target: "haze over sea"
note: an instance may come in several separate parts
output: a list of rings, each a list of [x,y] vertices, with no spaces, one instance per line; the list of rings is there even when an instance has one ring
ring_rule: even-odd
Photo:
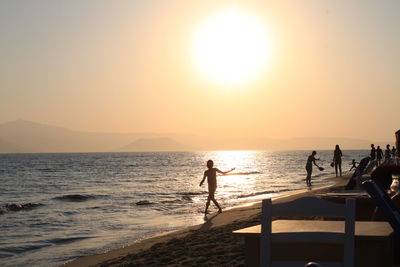
[[[216,198],[224,209],[275,195],[306,188],[304,166],[310,151],[214,151],[208,152],[91,153],[45,154],[0,154],[0,266],[57,266],[77,257],[99,253],[130,244],[138,240],[160,233],[203,222],[203,212],[207,194],[207,186],[199,187],[199,183],[206,168],[205,164],[208,159],[213,159],[216,167],[223,171],[236,167],[232,175],[219,176]],[[321,172],[314,168],[313,186],[318,187],[330,184],[324,178],[332,176],[334,170],[329,166],[334,151],[318,151],[319,164],[326,169]],[[364,150],[343,150],[343,165],[346,172],[350,167],[351,159],[359,160],[369,153]],[[212,212],[216,208],[211,204]]]

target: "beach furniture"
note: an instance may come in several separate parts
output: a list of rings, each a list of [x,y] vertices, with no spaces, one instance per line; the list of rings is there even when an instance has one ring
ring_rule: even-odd
[[[345,204],[347,198],[354,198],[356,201],[356,209],[355,214],[356,212],[355,219],[357,221],[370,221],[374,213],[376,207],[375,203],[368,194],[365,190],[361,191],[346,190],[341,192],[332,192],[317,194],[316,196],[324,200],[340,204]]]
[[[369,180],[362,183],[368,193],[370,194],[371,198],[375,201],[376,205],[389,224],[390,224],[394,231],[395,237],[394,242],[394,246],[395,256],[394,254],[396,264],[400,264],[400,209],[394,204],[392,200],[389,196],[383,189],[380,185],[371,180]]]
[[[385,221],[355,221],[355,267],[362,267],[393,266],[393,256],[394,252],[393,245],[393,228]],[[274,243],[272,247],[272,256],[273,260],[277,260],[288,261],[302,259],[307,255],[307,259],[302,266],[309,261],[318,262],[322,264],[328,261],[339,261],[343,259],[343,245],[320,243],[314,243],[308,242],[304,243],[292,242]],[[277,219],[272,222],[272,233],[322,232],[335,233],[344,233],[344,221],[310,220],[289,220]],[[261,224],[233,231],[234,235],[244,238],[245,244],[244,248],[245,258],[245,263],[247,267],[260,267],[260,248]]]
[[[260,242],[260,266],[264,267],[277,266],[303,266],[312,259],[305,259],[302,261],[289,261],[273,262],[271,255],[272,247],[273,243],[286,243],[291,242],[308,244],[306,243],[343,244],[343,262],[319,262],[324,266],[342,266],[349,267],[354,266],[354,243],[355,221],[355,200],[349,197],[344,205],[334,203],[314,197],[303,197],[290,202],[281,203],[272,205],[271,199],[266,199],[262,201],[261,233]],[[297,221],[296,227],[295,231],[290,231],[276,232],[272,231],[272,216],[323,216],[344,217],[344,232],[327,230],[335,225],[329,221],[325,221],[325,230],[317,228],[316,221]]]
[[[372,180],[368,180],[363,183],[363,185],[368,193],[375,202],[378,208],[388,222],[392,227],[396,235],[400,235],[400,209],[394,204],[392,200],[387,193],[383,190],[381,186]]]
[[[362,159],[356,169],[345,188],[345,190],[353,190],[357,188],[357,187],[360,188],[360,181],[362,177],[362,175],[373,170],[367,170],[368,164],[370,161],[370,157],[366,157]],[[375,166],[376,165],[371,163],[374,161],[371,161],[370,167],[371,165]]]

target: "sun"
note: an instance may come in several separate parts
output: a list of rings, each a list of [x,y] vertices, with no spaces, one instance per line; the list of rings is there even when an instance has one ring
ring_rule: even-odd
[[[233,87],[241,86],[254,80],[264,72],[271,59],[271,41],[265,23],[254,15],[245,12],[236,8],[229,8],[213,15],[201,23],[193,38],[192,51],[194,65],[199,71],[203,78],[222,86]]]

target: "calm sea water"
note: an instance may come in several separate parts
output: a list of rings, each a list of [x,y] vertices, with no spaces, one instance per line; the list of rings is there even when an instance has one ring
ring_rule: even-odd
[[[157,233],[202,223],[204,206],[207,196],[207,186],[199,187],[207,159],[213,159],[216,167],[222,170],[236,168],[233,175],[219,176],[216,198],[224,209],[265,197],[305,188],[305,163],[310,151],[259,152],[255,151],[216,151],[214,152],[138,153],[90,153],[68,154],[0,154],[0,266],[57,266],[77,257],[99,253],[127,245]],[[321,151],[317,156],[321,157],[320,165],[326,168],[323,172],[314,169],[313,186],[321,186],[329,184],[323,177],[330,177],[335,172],[329,165],[334,151]],[[349,170],[351,159],[357,160],[368,155],[368,151],[343,151],[344,156],[343,160],[344,170]]]

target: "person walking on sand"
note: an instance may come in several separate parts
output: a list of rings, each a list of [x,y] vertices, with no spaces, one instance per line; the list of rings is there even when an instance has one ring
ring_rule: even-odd
[[[209,204],[210,206],[210,201],[214,201],[212,202],[217,206],[219,214],[220,212],[221,214],[222,210],[215,198],[215,192],[217,187],[217,183],[216,176],[217,172],[222,174],[225,175],[230,172],[234,170],[234,168],[228,171],[224,172],[220,171],[218,168],[214,168],[213,166],[214,164],[212,160],[208,160],[207,163],[207,168],[208,168],[204,173],[204,175],[202,181],[200,182],[200,186],[202,186],[204,182],[206,177],[207,177],[208,189],[209,193],[206,204],[205,211],[204,213],[206,214],[210,213],[208,211]]]
[[[316,164],[316,160],[318,160],[320,159],[316,159],[315,156],[317,153],[316,151],[312,151],[312,154],[308,157],[306,165],[307,176],[306,177],[306,182],[308,186],[311,186],[311,182],[312,168],[312,163],[320,169],[322,168]]]
[[[381,161],[383,157],[383,152],[381,148],[379,147],[381,146],[377,146],[376,153],[377,162],[377,166],[380,166],[381,165]]]
[[[342,156],[343,156],[341,151],[339,145],[336,145],[335,147],[333,160],[335,168],[336,177],[338,177],[338,168],[339,170],[340,178],[342,175],[342,171],[341,167],[342,159],[341,160]]]

